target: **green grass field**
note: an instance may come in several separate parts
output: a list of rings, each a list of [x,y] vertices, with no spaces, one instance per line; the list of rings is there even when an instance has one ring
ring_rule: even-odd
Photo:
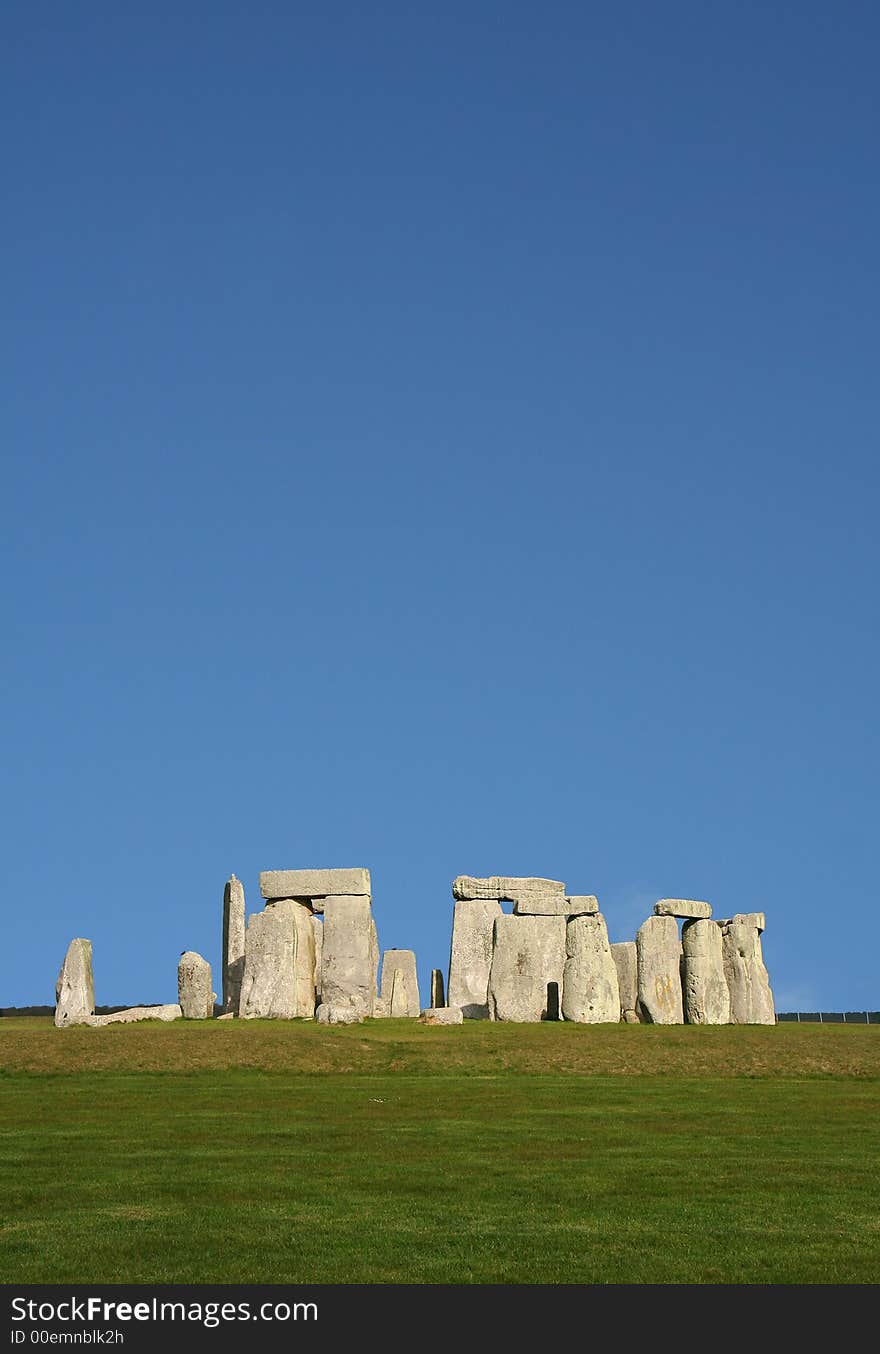
[[[880,1279],[880,1028],[835,1026],[743,1028],[470,1024],[437,1030],[398,1020],[330,1028],[295,1022],[184,1022],[56,1031],[47,1020],[0,1019],[0,1264],[5,1282],[658,1283],[676,1282],[873,1283]]]

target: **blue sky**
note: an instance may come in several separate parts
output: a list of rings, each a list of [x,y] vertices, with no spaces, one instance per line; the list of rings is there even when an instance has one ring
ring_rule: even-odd
[[[235,870],[255,911],[259,869],[368,864],[382,946],[416,947],[422,978],[447,962],[455,874],[545,874],[599,896],[613,939],[630,938],[659,896],[709,898],[718,916],[761,908],[769,915],[764,948],[780,1009],[877,1008],[878,630],[877,130],[880,15],[872,4],[200,4],[7,6],[0,97],[7,132],[2,266],[3,746],[0,786],[6,898],[0,1005],[48,1001],[69,938],[93,940],[98,1002],[173,1001],[179,952],[192,947],[218,965],[223,880]]]

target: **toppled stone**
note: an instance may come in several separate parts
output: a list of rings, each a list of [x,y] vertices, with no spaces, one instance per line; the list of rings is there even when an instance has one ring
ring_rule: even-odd
[[[564,999],[563,975],[566,955],[566,922],[563,916],[501,915],[495,918],[493,951],[488,987],[489,1019],[517,1022],[535,1022],[548,1018],[548,983],[555,982]]]
[[[617,971],[620,996],[620,1021],[627,1023],[639,1023],[638,990],[637,946],[635,941],[613,943],[610,947]]]
[[[315,961],[314,978],[316,993],[316,1004],[320,1004],[322,991],[323,934],[323,919],[313,914],[310,918],[313,930],[315,949]]]
[[[371,894],[370,870],[363,868],[344,868],[340,869],[310,869],[263,871],[259,875],[261,895],[267,899],[325,899],[331,896],[354,896]]]
[[[453,882],[453,897],[457,900],[509,901],[514,904],[514,911],[524,912],[529,900],[537,900],[534,905],[538,906],[550,895],[557,895],[564,899],[565,887],[564,882],[532,877],[507,877],[495,876],[482,879],[459,875]]]
[[[722,959],[722,932],[714,922],[707,919],[696,919],[685,922],[682,932],[683,958],[682,979],[684,1016],[686,1023],[723,1025],[730,1023],[730,998]]]
[[[332,1007],[323,1002],[316,1010],[315,1018],[318,1023],[325,1024],[349,1024],[362,1023],[366,1017],[352,1005],[345,1007]]]
[[[398,1014],[417,1017],[420,1011],[416,956],[412,950],[390,949],[385,951],[383,956],[380,994],[394,1015],[394,1001],[393,992],[397,970],[402,971],[403,979],[408,997],[408,1006],[406,1010],[401,1010]]]
[[[75,937],[69,944],[56,985],[56,1006],[54,1014],[54,1023],[57,1028],[89,1023],[93,1020],[95,1007],[91,940]]]
[[[677,925],[674,916],[655,916],[644,921],[637,934],[637,958],[639,1010],[645,1023],[668,1024],[683,1024],[683,1006],[680,973],[680,961],[681,951]]]
[[[132,1023],[148,1020],[157,1020],[168,1022],[181,1018],[182,1012],[179,1003],[169,1005],[139,1006],[103,1015],[93,1016],[89,1023],[96,1027],[101,1027],[118,1023]]]
[[[326,1016],[317,1016],[331,1023],[349,1023],[356,1022],[372,1014],[376,997],[376,971],[378,963],[378,948],[369,899],[364,896],[327,896],[324,915],[322,979],[322,1008],[326,1008]]]
[[[707,902],[678,899],[661,899],[655,905],[654,916],[667,916],[686,919],[707,919],[711,917],[712,911],[711,905]]]
[[[431,972],[431,987],[430,991],[431,1001],[431,1005],[429,1009],[436,1009],[445,1007],[444,979],[442,971],[434,968]]]
[[[460,1007],[465,1019],[487,1019],[489,1015],[488,998],[488,987],[492,956],[494,921],[503,914],[498,900],[458,900],[454,906],[449,973],[448,1000],[450,1007]]]
[[[216,1019],[223,1021],[237,1019],[237,1013],[231,1011],[220,1014]]]
[[[263,1018],[276,1019],[311,1018],[315,1011],[315,966],[314,933],[308,908],[292,900],[280,900],[267,905],[264,911],[251,916],[246,933],[245,964],[240,999],[239,1013],[242,1018]]]
[[[222,998],[224,1011],[237,1013],[240,1001],[241,984],[244,969],[245,933],[245,898],[243,884],[232,873],[224,888],[222,950]]]
[[[448,1006],[439,1008],[426,1008],[420,1014],[419,1019],[421,1024],[434,1026],[462,1024],[464,1017],[461,1008],[454,1006]]]
[[[184,952],[181,956],[178,965],[178,991],[179,1003],[184,1018],[193,1019],[207,1019],[213,1016],[215,994],[212,990],[211,965],[196,952]]]
[[[608,939],[606,923],[602,914],[586,915],[573,916],[566,925],[566,957],[562,990],[562,1013],[565,1020],[580,1023],[619,1023],[621,1010],[619,984],[615,962]]]
[[[734,920],[721,929],[723,969],[730,997],[730,1022],[734,1024],[776,1024],[775,1008],[767,970],[763,961],[760,933],[757,927]]]

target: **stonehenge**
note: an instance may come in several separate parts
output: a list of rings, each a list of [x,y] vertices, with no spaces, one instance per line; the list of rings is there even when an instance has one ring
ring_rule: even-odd
[[[244,884],[233,873],[224,884],[221,941],[222,1005],[216,1011],[210,962],[192,948],[181,953],[177,967],[177,1002],[96,1014],[91,941],[78,937],[69,943],[56,986],[55,1026],[96,1026],[154,1020],[313,1020],[320,1024],[347,1025],[378,1018],[418,1020],[427,1025],[456,1025],[468,1020],[516,1023],[565,1021],[576,1024],[776,1024],[774,1001],[761,945],[766,915],[757,909],[714,920],[709,902],[675,898],[659,899],[633,939],[611,943],[596,894],[570,893],[564,881],[534,876],[457,876],[452,883],[453,906],[448,974],[430,969],[430,1006],[421,1009],[417,959],[413,949],[380,949],[368,868],[273,869],[258,874],[262,910],[246,915]]]

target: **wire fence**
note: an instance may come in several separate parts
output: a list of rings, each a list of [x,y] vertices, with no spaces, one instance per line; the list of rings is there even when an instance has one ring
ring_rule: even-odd
[[[880,1024],[880,1011],[849,1011],[847,1012],[795,1012],[777,1013],[778,1022],[816,1023],[873,1024]]]

